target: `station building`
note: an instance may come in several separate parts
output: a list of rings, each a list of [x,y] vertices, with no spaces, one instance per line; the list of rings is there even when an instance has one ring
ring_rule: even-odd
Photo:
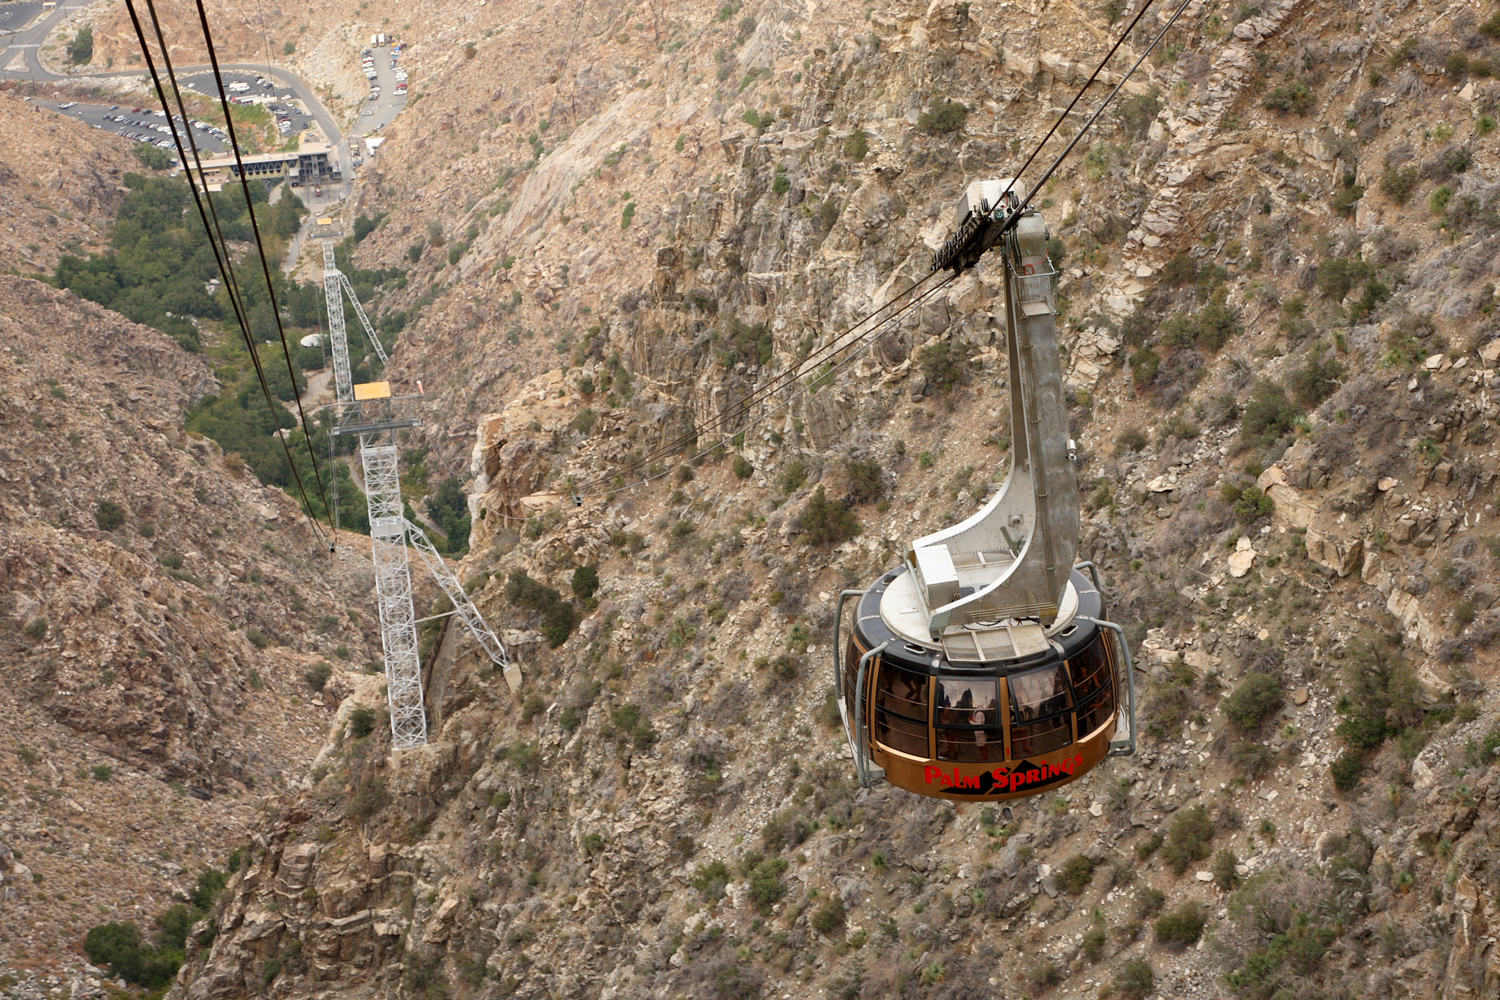
[[[304,138],[299,149],[292,151],[241,155],[246,176],[251,179],[285,178],[291,188],[343,181],[340,166],[334,148],[325,141]],[[201,170],[194,166],[188,167],[192,173],[197,174],[204,188],[210,191],[221,191],[225,183],[238,182],[239,176],[238,167],[232,152],[202,159]]]

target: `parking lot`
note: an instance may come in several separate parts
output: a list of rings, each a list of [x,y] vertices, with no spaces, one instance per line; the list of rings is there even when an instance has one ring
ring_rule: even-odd
[[[371,86],[380,86],[379,96],[373,101],[367,99],[353,128],[354,135],[363,135],[376,133],[390,123],[407,104],[407,96],[396,92],[401,81],[397,81],[397,72],[404,69],[401,55],[392,56],[393,45],[364,47],[362,57],[367,54],[374,61],[368,65],[377,73],[375,79],[370,81]]]
[[[168,151],[175,155],[175,149],[165,116],[155,113],[155,109],[137,105],[95,105],[34,98],[33,103],[53,110],[60,114],[75,118],[95,127],[129,138],[142,137],[159,145],[163,140],[168,144]],[[226,147],[224,138],[198,126],[193,132],[195,141],[201,154],[222,152]]]
[[[267,96],[277,99],[265,107],[278,122],[287,122],[279,128],[284,136],[298,134],[312,125],[314,119],[291,94],[282,89],[274,79],[249,71],[225,71],[223,78],[229,99],[257,97],[256,103]],[[218,100],[220,96],[213,74],[207,72],[184,76],[181,81],[185,87]],[[247,89],[239,90],[235,85],[242,85]]]

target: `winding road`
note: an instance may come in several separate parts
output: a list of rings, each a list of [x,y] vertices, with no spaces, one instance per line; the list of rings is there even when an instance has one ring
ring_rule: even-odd
[[[89,3],[63,4],[35,19],[23,29],[4,34],[4,26],[0,24],[0,79],[55,83],[68,82],[85,84],[94,80],[117,78],[138,78],[150,76],[146,69],[82,73],[75,75],[53,73],[43,62],[40,51],[58,24],[73,12],[88,7]],[[341,197],[348,195],[352,189],[352,163],[343,132],[333,115],[318,98],[313,88],[285,68],[248,63],[220,63],[221,72],[241,71],[254,73],[275,80],[282,93],[289,93],[304,104],[336,151],[341,172],[346,179]],[[180,78],[211,70],[210,66],[173,66],[174,73]],[[19,9],[39,6],[31,3],[0,3],[0,13],[9,8]],[[6,69],[18,55],[22,56],[26,68],[18,70]],[[337,200],[331,190],[322,202]]]

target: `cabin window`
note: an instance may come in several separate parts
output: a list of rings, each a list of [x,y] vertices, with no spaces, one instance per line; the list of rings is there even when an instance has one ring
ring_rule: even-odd
[[[937,701],[934,722],[937,729],[938,759],[966,762],[998,761],[1003,759],[1003,732],[1000,721],[998,695],[998,681],[994,678],[964,678],[944,677],[937,680]]]
[[[1074,692],[1078,702],[1078,730],[1080,737],[1094,732],[1106,723],[1115,710],[1116,700],[1114,686],[1112,635],[1102,631],[1100,635],[1080,654],[1069,660]]]
[[[928,716],[929,680],[927,676],[881,663],[879,669],[875,693],[874,734],[877,741],[885,747],[918,757],[929,758]]]
[[[1072,701],[1063,664],[1057,664],[1011,676],[1008,680],[1010,685],[1012,757],[1017,759],[1039,755],[1059,749],[1073,742],[1071,710]]]

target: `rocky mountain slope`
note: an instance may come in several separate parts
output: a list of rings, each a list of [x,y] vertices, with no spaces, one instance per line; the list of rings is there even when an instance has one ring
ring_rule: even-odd
[[[345,610],[346,598],[368,592],[371,580],[359,542],[346,540],[336,561],[320,550],[297,506],[282,492],[261,487],[212,443],[183,432],[183,411],[218,386],[206,364],[159,333],[29,278],[0,278],[1,410],[9,432],[0,468],[0,660],[4,665],[0,754],[0,891],[8,917],[0,937],[0,969],[76,967],[82,933],[102,917],[149,921],[206,866],[222,867],[230,849],[248,841],[267,795],[300,778],[325,733],[328,705],[302,676],[319,662],[338,666],[328,691],[356,682],[344,670],[370,662],[366,619]]]
[[[807,390],[722,450],[659,461],[655,482],[561,509],[537,493],[614,474],[637,454],[708,420],[921,276],[965,182],[1015,171],[1106,46],[1122,9],[934,3],[926,7],[480,5],[414,14],[409,61],[422,93],[383,146],[356,211],[382,221],[359,246],[361,265],[411,268],[381,292],[380,316],[403,329],[394,376],[426,385],[433,412],[416,439],[440,462],[470,461],[474,543],[464,570],[487,617],[505,623],[530,685],[518,705],[457,635],[440,643],[431,674],[434,744],[400,756],[351,722],[380,692],[354,680],[303,785],[278,796],[178,986],[192,999],[241,995],[570,996],[1459,996],[1494,992],[1495,662],[1494,497],[1495,38],[1489,7],[1194,3],[1108,120],[1038,197],[1062,251],[1058,303],[1080,454],[1084,551],[1098,561],[1137,656],[1142,747],[1061,791],[1005,810],[939,805],[888,788],[857,789],[827,696],[833,596],[893,565],[906,541],[970,512],[1004,472],[1009,442],[997,272],[985,264],[878,337],[870,353],[841,372],[798,371]],[[859,534],[815,544],[808,519],[831,500],[859,521]]]
[[[106,241],[98,223],[110,224],[125,192],[124,173],[142,168],[125,143],[59,119],[53,112],[32,104],[13,91],[0,91],[0,197],[9,207],[7,215],[11,223],[0,234],[0,249],[11,273],[51,272],[63,252],[83,254],[100,250]]]

